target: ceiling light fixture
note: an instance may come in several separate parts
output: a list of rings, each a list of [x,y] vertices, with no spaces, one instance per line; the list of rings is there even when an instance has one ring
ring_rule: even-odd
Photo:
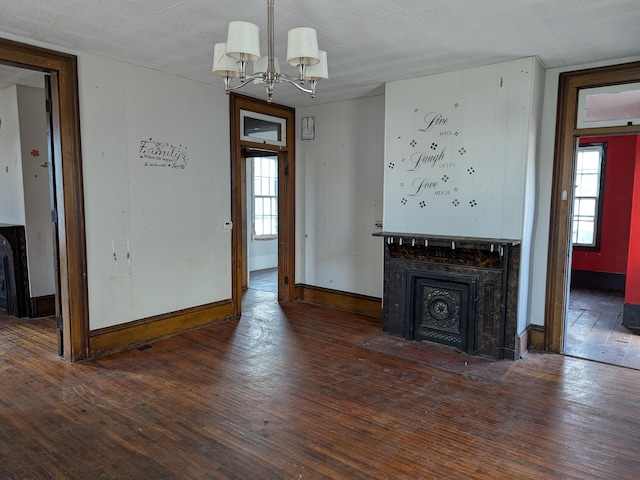
[[[315,29],[307,27],[294,28],[288,32],[287,61],[290,65],[298,68],[298,78],[292,78],[280,72],[278,60],[274,55],[274,0],[267,0],[268,40],[268,57],[260,57],[259,28],[256,24],[243,21],[232,21],[229,25],[226,43],[218,43],[214,45],[213,73],[224,78],[225,93],[229,94],[230,90],[238,89],[252,82],[255,84],[266,83],[267,102],[271,103],[275,85],[281,82],[287,82],[314,98],[318,79],[328,79],[327,52],[318,49],[317,34]],[[254,74],[247,75],[246,68],[249,61],[254,62]],[[239,84],[231,86],[232,78],[239,78]],[[302,86],[309,81],[309,88]]]

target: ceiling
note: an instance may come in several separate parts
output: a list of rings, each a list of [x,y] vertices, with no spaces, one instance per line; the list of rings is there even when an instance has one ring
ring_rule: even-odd
[[[275,24],[276,56],[284,60],[287,30],[299,26],[311,26],[317,29],[320,48],[328,52],[330,79],[320,82],[315,100],[285,84],[277,85],[273,101],[292,106],[301,106],[345,100],[383,93],[385,82],[497,63],[527,56],[538,56],[546,69],[640,55],[640,0],[275,0]],[[258,24],[261,30],[262,54],[266,55],[266,0],[3,0],[0,9],[0,32],[49,44],[62,49],[94,54],[208,83],[214,88],[222,88],[222,79],[211,74],[213,44],[226,41],[228,21],[245,20]],[[12,69],[1,68],[0,88],[7,83],[30,82]],[[241,90],[246,94],[264,98],[263,87],[250,85]],[[283,73],[296,74],[292,68],[282,65]],[[35,81],[42,83],[40,73]]]

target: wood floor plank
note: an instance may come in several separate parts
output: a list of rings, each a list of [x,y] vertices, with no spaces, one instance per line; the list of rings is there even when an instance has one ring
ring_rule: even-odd
[[[278,305],[274,295],[263,292],[245,297],[242,319],[197,330],[151,344],[149,348],[129,351],[73,365],[57,358],[53,320],[18,320],[0,317],[0,478],[229,479],[600,479],[636,479],[640,472],[640,376],[637,371],[558,355],[528,354],[523,361],[499,362],[468,356],[447,347],[397,340],[382,334],[379,320],[307,304]]]

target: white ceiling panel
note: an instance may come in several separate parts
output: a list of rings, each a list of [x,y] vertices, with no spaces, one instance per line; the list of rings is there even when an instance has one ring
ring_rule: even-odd
[[[276,86],[275,101],[294,106],[331,102],[380,93],[385,82],[400,79],[472,67],[534,55],[548,68],[640,55],[640,0],[275,0],[276,55],[280,57],[283,70],[293,74],[284,63],[287,30],[297,26],[311,26],[317,29],[321,48],[328,51],[330,79],[319,83],[315,100],[284,84]],[[62,48],[82,51],[152,68],[221,87],[221,80],[210,73],[213,43],[225,41],[228,22],[232,20],[248,20],[261,27],[262,55],[266,55],[266,0],[3,0],[0,4],[0,32],[49,43]],[[247,95],[263,96],[262,88],[249,89]]]

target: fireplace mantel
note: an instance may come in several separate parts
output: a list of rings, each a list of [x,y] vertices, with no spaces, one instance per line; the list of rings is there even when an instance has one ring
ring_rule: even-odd
[[[413,246],[417,245],[430,246],[449,247],[453,249],[457,248],[478,249],[490,249],[502,246],[512,245],[520,245],[520,240],[508,239],[485,238],[452,236],[441,236],[424,234],[389,232],[374,232],[372,236],[383,237],[389,243],[409,244]]]
[[[390,334],[410,340],[426,340],[452,345],[470,354],[512,359],[517,357],[516,341],[518,280],[520,240],[428,235],[392,232],[375,232],[373,236],[384,237],[384,268],[383,329]]]

